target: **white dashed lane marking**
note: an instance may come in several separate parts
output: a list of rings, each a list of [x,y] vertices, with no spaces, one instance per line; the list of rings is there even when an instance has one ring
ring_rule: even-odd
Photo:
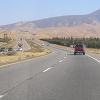
[[[61,60],[58,62],[63,62],[63,60]]]
[[[42,72],[47,72],[49,70],[53,68],[54,67],[49,67],[51,68],[48,68]]]
[[[0,95],[0,99],[1,99],[7,94],[3,95]]]

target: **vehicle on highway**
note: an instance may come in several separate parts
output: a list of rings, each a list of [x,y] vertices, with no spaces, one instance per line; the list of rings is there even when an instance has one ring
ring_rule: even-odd
[[[20,47],[15,50],[17,51],[22,51],[24,50]]]
[[[7,50],[8,52],[7,48],[3,47],[1,48],[0,49],[0,53],[2,54],[6,54]]]
[[[0,52],[4,52],[6,48],[5,47],[1,47],[3,48],[0,48]]]
[[[6,55],[13,55],[17,52],[12,48],[11,47],[6,49],[9,51],[7,51]]]
[[[8,51],[13,51],[13,48],[8,48]]]
[[[11,55],[15,54],[15,50],[12,48],[11,47],[9,48],[2,47],[1,49],[0,47],[0,54]]]
[[[42,43],[42,47],[43,46],[46,44]]]
[[[81,54],[85,55],[84,45],[82,44],[76,44],[74,47],[74,55],[79,54]]]

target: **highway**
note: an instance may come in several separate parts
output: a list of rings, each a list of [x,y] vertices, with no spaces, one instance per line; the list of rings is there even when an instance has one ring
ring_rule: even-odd
[[[16,45],[15,44],[14,48],[17,49],[19,48],[18,43],[22,43],[22,50],[25,51],[32,49],[31,48],[25,39],[22,39],[22,41],[18,41],[18,39]]]
[[[0,100],[100,100],[100,65],[99,60],[95,59],[88,55],[82,56],[84,55],[75,55],[75,56],[67,51],[59,49],[53,48],[51,53],[47,55],[29,60],[20,62],[19,63],[11,64],[6,65],[7,67],[0,69]]]

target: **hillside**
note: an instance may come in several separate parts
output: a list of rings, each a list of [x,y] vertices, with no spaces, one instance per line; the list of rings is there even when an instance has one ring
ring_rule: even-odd
[[[50,37],[53,37],[55,33],[55,36],[80,36],[78,37],[83,36],[87,36],[87,37],[91,36],[100,37],[100,33],[99,29],[100,25],[100,10],[98,10],[94,12],[89,14],[83,15],[74,15],[62,16],[50,18],[43,19],[34,21],[24,22],[20,22],[12,24],[6,25],[1,26],[0,29],[7,29],[17,31],[28,31],[32,33],[37,33],[39,35],[40,33],[40,36],[44,36],[45,37],[46,35]]]

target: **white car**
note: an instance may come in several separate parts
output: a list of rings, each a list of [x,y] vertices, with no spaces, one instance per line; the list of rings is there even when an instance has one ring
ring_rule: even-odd
[[[43,46],[46,44],[42,43],[42,47]]]

